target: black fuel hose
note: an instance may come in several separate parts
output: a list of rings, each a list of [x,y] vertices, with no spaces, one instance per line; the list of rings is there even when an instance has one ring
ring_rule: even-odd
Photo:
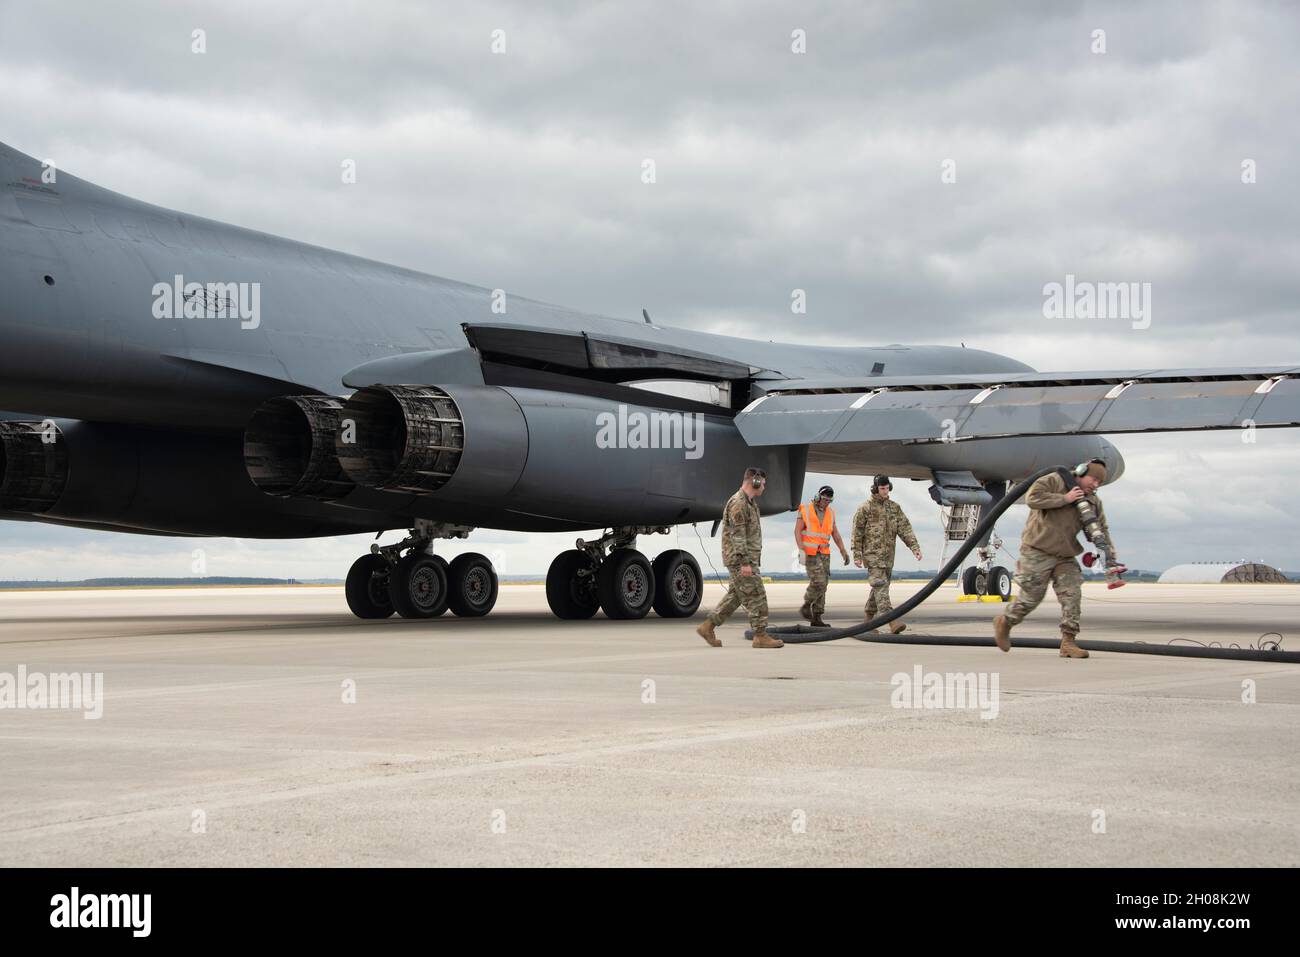
[[[787,643],[810,643],[837,640],[847,637],[857,637],[888,623],[907,613],[924,601],[952,575],[964,559],[978,544],[985,533],[991,529],[1003,513],[1026,493],[1031,485],[1040,478],[1058,470],[1055,466],[1039,470],[1012,488],[989,512],[978,524],[967,540],[927,584],[915,594],[888,613],[846,628],[836,629],[815,628],[807,625],[797,625],[769,628],[769,633],[780,637]],[[752,640],[752,629],[745,634]]]
[[[929,582],[916,593],[888,613],[849,627],[836,629],[816,628],[803,624],[769,628],[769,633],[790,644],[826,642],[851,637],[861,641],[891,644],[994,646],[993,639],[961,636],[910,636],[906,638],[866,634],[906,614],[923,602],[950,577],[1006,510],[1023,496],[1039,478],[1057,471],[1056,466],[1039,470],[1009,490],[978,524],[966,541]],[[1079,646],[1087,650],[1240,660],[1300,663],[1300,653],[1269,649],[1212,647],[1090,640],[1080,640]],[[1013,642],[1018,647],[1058,649],[1060,640],[1025,638]],[[746,630],[746,637],[752,640],[752,630]]]
[[[1197,645],[1154,644],[1145,642],[1077,639],[1077,644],[1084,650],[1200,658],[1271,662],[1300,664],[1300,652],[1282,650],[1275,648],[1252,648]],[[893,635],[855,636],[858,640],[875,643],[941,646],[996,647],[992,636],[918,635],[905,637]],[[1060,638],[1014,638],[1013,648],[1035,648],[1055,650],[1060,646]]]

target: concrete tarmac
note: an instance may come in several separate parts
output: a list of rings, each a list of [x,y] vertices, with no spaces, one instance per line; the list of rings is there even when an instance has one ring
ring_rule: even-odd
[[[696,620],[559,622],[549,615],[540,585],[507,585],[490,618],[363,622],[351,617],[335,587],[149,589],[0,592],[0,692],[6,674],[103,673],[102,717],[71,709],[0,708],[0,862],[9,866],[282,865],[1295,865],[1300,862],[1300,666],[1096,653],[1087,661],[1061,660],[1054,651],[872,645],[850,640],[760,652],[743,643],[744,611],[720,631],[725,646],[713,650],[693,633]],[[1253,644],[1270,631],[1300,651],[1300,586],[1130,586],[1084,588],[1084,638]],[[909,618],[912,632],[985,635],[997,604],[960,604],[948,585]],[[900,707],[904,685],[920,668],[923,687],[949,673],[973,673],[988,695],[959,707]],[[860,618],[865,585],[832,582],[828,619],[842,624]],[[769,586],[774,622],[793,622],[802,585]],[[1049,600],[1014,634],[1053,637],[1059,609]],[[920,584],[899,583],[895,603]],[[722,594],[710,584],[705,609]]]

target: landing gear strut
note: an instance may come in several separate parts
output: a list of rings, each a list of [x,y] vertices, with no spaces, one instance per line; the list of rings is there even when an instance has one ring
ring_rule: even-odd
[[[931,487],[931,497],[944,508],[945,541],[941,564],[947,556],[949,544],[966,542],[980,523],[1006,494],[1007,484],[1002,481],[979,482],[969,473],[936,473],[936,485]],[[975,562],[965,569],[960,579],[961,595],[996,598],[1004,602],[1011,600],[1012,574],[1006,567],[993,564],[1002,541],[991,526],[977,546]]]
[[[986,545],[976,549],[977,563],[967,568],[962,575],[962,594],[967,595],[996,597],[1005,602],[1010,600],[1012,589],[1012,574],[1006,567],[993,564],[996,552],[1003,542],[994,532],[991,536]]]
[[[546,588],[548,603],[556,617],[569,620],[591,618],[599,607],[608,618],[626,620],[644,618],[652,608],[662,617],[688,617],[697,611],[702,595],[703,578],[696,560],[687,552],[677,549],[662,553],[652,563],[634,547],[637,534],[667,534],[669,527],[630,526],[616,528],[594,541],[577,540],[575,548],[561,553],[552,563],[547,575]]]
[[[388,617],[395,611],[404,618],[433,618],[443,614],[450,608],[457,616],[478,617],[487,614],[495,604],[498,594],[498,579],[490,561],[479,553],[469,553],[459,556],[450,563],[431,551],[435,539],[467,538],[471,527],[417,519],[415,526],[403,541],[387,546],[371,545],[371,553],[358,559],[348,573],[345,592],[349,607],[357,617],[371,619]]]

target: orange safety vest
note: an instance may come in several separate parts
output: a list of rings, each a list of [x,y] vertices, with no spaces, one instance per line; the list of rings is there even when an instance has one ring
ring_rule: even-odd
[[[799,506],[805,528],[802,533],[802,544],[807,555],[813,555],[819,553],[829,555],[830,549],[831,534],[834,528],[834,510],[828,506],[821,521],[819,523],[815,507],[809,502]]]

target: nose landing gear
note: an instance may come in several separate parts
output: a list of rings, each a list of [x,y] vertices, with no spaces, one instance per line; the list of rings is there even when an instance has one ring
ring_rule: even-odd
[[[992,564],[996,548],[1000,546],[1001,540],[995,536],[990,547],[976,549],[978,564],[967,567],[961,576],[961,593],[966,596],[987,597],[1005,602],[1009,601],[1012,593],[1012,574],[1006,567]]]
[[[980,482],[971,474],[936,473],[936,484],[931,487],[931,497],[943,507],[944,545],[939,564],[945,563],[950,546],[955,544],[959,547],[969,539],[984,518],[1006,494],[1007,484],[999,481]],[[991,526],[976,547],[974,563],[965,569],[960,578],[961,595],[968,600],[977,599],[1009,601],[1012,593],[1012,574],[1006,567],[993,564],[1003,541]]]

